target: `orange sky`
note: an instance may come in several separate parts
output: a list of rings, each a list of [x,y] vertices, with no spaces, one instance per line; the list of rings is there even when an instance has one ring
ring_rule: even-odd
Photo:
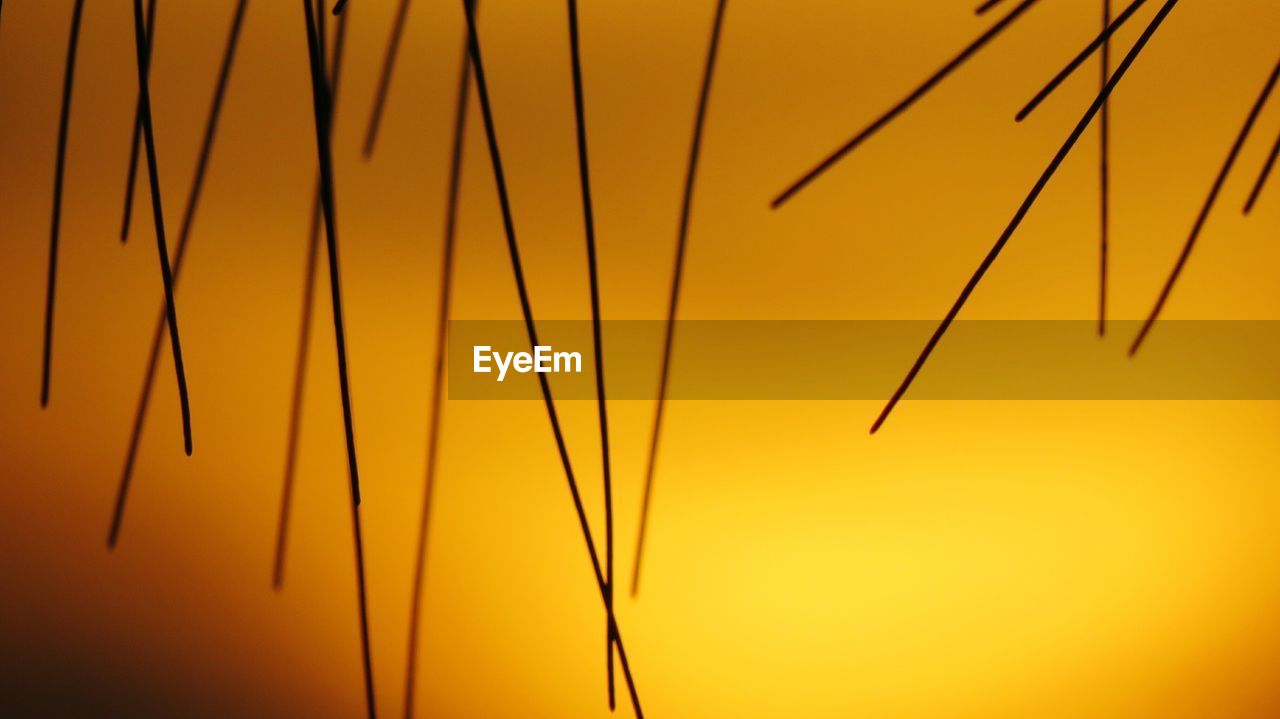
[[[1280,653],[1277,402],[908,402],[874,439],[866,433],[880,402],[676,402],[669,407],[640,597],[619,596],[618,614],[647,713],[654,717],[1274,717]],[[128,3],[87,3],[70,134],[51,407],[39,409],[40,340],[59,94],[70,1],[9,0],[0,27],[0,658],[3,693],[74,715],[357,716],[363,711],[342,427],[325,282],[317,303],[286,590],[273,595],[270,580],[315,158],[301,9],[296,2],[252,0],[178,303],[191,392],[196,453],[183,457],[171,363],[162,361],[119,549],[103,545],[161,291],[145,191],[126,247],[117,238],[135,81]],[[1098,3],[1048,0],[907,114],[778,212],[767,203],[791,179],[850,136],[991,23],[962,2],[730,1],[707,123],[687,258],[682,317],[737,319],[938,319],[1093,96],[1093,64],[1022,125],[1012,114],[1098,30]],[[414,3],[377,155],[365,163],[358,153],[395,2],[352,0],[348,62],[335,130],[340,239],[365,526],[377,695],[384,716],[400,713],[414,539],[421,495],[444,197],[462,18],[458,3]],[[456,401],[446,403],[420,662],[419,717],[605,717],[604,618],[541,404]],[[1114,103],[1113,316],[1145,317],[1253,97],[1280,54],[1280,12],[1270,0],[1182,1],[1118,90]],[[682,183],[713,1],[584,2],[580,13],[604,309],[607,318],[654,319],[664,315]],[[589,317],[564,4],[484,0],[481,38],[535,312],[548,320]],[[964,318],[1091,319],[1097,292],[1097,134],[1087,134],[965,309]],[[1280,99],[1264,113],[1164,315],[1172,319],[1280,319],[1280,188],[1272,187],[1249,220],[1238,211],[1280,125]],[[153,87],[163,188],[173,227],[187,189],[233,0],[160,0]],[[511,319],[520,316],[477,111],[465,150],[454,316]],[[611,404],[620,577],[629,575],[653,402]],[[571,451],[597,537],[604,535],[595,404],[562,404]],[[1158,4],[1148,3],[1116,40],[1126,49]],[[1120,356],[1132,337],[1113,335],[1103,345]],[[1143,353],[1172,352],[1157,330]]]

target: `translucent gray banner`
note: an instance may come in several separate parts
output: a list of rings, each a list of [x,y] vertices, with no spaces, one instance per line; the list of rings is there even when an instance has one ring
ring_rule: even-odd
[[[1159,323],[1138,356],[1130,358],[1126,349],[1141,325],[1136,321],[1111,321],[1106,338],[1098,338],[1095,321],[971,321],[955,322],[908,393],[906,399],[1076,399],[1115,400],[1166,399],[1280,399],[1280,321],[1167,321]],[[936,321],[737,321],[689,320],[676,323],[667,397],[671,399],[760,400],[885,400],[894,390],[937,325]],[[452,321],[449,334],[449,399],[540,399],[539,374],[549,379],[556,399],[590,400],[596,397],[590,321],[543,321],[537,325],[542,352],[533,352],[522,321]],[[603,324],[607,398],[622,400],[654,399],[657,395],[665,321],[605,321]]]

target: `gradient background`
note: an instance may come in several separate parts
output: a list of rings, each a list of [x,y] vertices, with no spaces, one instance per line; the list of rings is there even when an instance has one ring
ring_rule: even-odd
[[[876,438],[866,434],[880,402],[683,402],[669,407],[640,597],[619,596],[618,614],[646,711],[653,717],[1270,717],[1280,711],[1279,443],[1277,402],[906,402]],[[341,416],[325,282],[320,283],[285,591],[273,595],[270,579],[315,159],[302,12],[296,1],[252,0],[178,303],[194,408],[195,456],[183,457],[173,373],[165,350],[119,548],[108,554],[104,542],[161,290],[144,189],[128,246],[116,241],[135,88],[129,3],[87,3],[70,136],[51,407],[38,408],[41,329],[54,152],[70,0],[8,0],[0,30],[0,699],[15,716],[361,716],[363,704]],[[1097,89],[1096,65],[1072,80],[1029,121],[1015,126],[1012,113],[1098,30],[1099,2],[1047,0],[902,119],[777,213],[767,200],[995,20],[974,18],[970,2],[730,0],[706,129],[681,309],[683,318],[940,318]],[[383,715],[400,713],[415,532],[419,512],[451,115],[463,29],[459,2],[414,2],[377,156],[365,164],[358,152],[395,3],[354,0],[335,142],[343,275],[360,462],[377,694]],[[419,717],[605,716],[603,614],[541,404],[451,401],[446,405],[420,649]],[[1280,51],[1280,11],[1271,0],[1182,1],[1120,87],[1114,104],[1113,316],[1144,317],[1248,108]],[[609,318],[658,318],[665,310],[683,174],[714,1],[583,2],[581,23],[604,307]],[[482,42],[535,311],[542,318],[589,317],[564,3],[484,0]],[[969,318],[1092,318],[1097,292],[1097,134],[1088,133],[964,311]],[[1164,316],[1171,318],[1280,319],[1280,188],[1272,187],[1249,222],[1238,211],[1280,123],[1280,101],[1268,108]],[[167,218],[175,233],[234,1],[160,0],[153,88]],[[472,114],[465,161],[455,305],[458,318],[519,317],[478,111]],[[628,576],[653,402],[611,404],[620,583]],[[561,406],[596,535],[604,537],[595,406],[583,400]],[[1118,37],[1116,61],[1159,4],[1151,2]],[[1164,352],[1157,327],[1143,354]],[[927,372],[946,371],[945,346]],[[1122,354],[1130,335],[1104,340]]]

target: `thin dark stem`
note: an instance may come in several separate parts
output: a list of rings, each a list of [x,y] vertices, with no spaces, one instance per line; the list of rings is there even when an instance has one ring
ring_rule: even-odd
[[[1100,250],[1099,261],[1100,265],[1098,319],[1098,333],[1100,337],[1105,336],[1107,312],[1110,233],[1110,100],[1104,102],[1099,115],[1100,149]],[[1103,41],[1100,57],[1100,90],[1105,87],[1111,73],[1110,40],[1109,36]],[[1104,33],[1111,25],[1111,0],[1102,0],[1102,22]]]
[[[591,195],[578,18],[577,0],[568,0],[568,13],[578,159],[583,206],[591,305],[592,310],[593,346],[596,369],[595,377],[602,452],[604,497],[606,524],[606,583],[608,587],[607,603],[608,611],[612,615],[614,603],[614,533],[611,467],[602,332],[598,268],[593,205]],[[616,708],[612,634],[606,621],[606,655],[608,699],[610,710]]]
[[[975,15],[982,15],[1002,2],[1004,0],[987,0],[975,8]]]
[[[649,516],[653,485],[665,406],[678,306],[682,281],[695,178],[701,147],[702,136],[726,4],[726,0],[718,0],[707,53],[684,185],[672,280],[666,322],[656,408],[650,443],[637,540],[634,556],[631,586],[631,596],[637,595]]]
[[[42,372],[40,402],[42,408],[48,406],[50,391],[54,310],[56,288],[58,251],[60,235],[67,145],[73,93],[75,69],[84,4],[84,0],[76,0],[72,13],[65,66],[56,156],[55,173],[44,323]]]
[[[126,183],[120,239],[121,243],[126,243],[130,232],[139,161],[141,153],[141,99],[140,96],[135,106],[135,113],[131,131],[130,152]],[[149,0],[147,11],[146,27],[148,32],[147,57],[150,59],[154,45],[156,0]]]
[[[201,147],[179,234],[175,244],[173,271],[174,285],[180,278],[188,247],[188,243],[209,165],[213,145],[247,6],[247,0],[239,0],[230,28],[213,97],[206,121]],[[130,441],[119,487],[108,540],[108,547],[113,549],[118,540],[151,392],[154,385],[167,319],[167,306],[158,313],[153,333],[143,387],[135,415]]]
[[[317,21],[316,37],[321,56],[325,58],[329,58],[327,24],[326,20],[327,14],[324,9],[325,0],[315,0],[315,5]],[[317,179],[317,196],[319,183]]]
[[[332,13],[335,15],[340,15],[343,11],[348,0],[338,0],[333,9]]]
[[[878,431],[907,390],[967,300],[1022,222],[1040,195],[1106,101],[1179,0],[1167,0],[1123,60],[1034,185],[1008,225],[965,286],[956,300],[872,426],[871,433]]]
[[[400,0],[397,12],[385,52],[379,81],[363,146],[363,156],[367,159],[372,156],[379,131],[393,73],[406,23],[410,0]]]
[[[423,503],[419,521],[410,612],[404,709],[404,719],[412,719],[415,700],[415,685],[422,599],[427,557],[427,543],[436,478],[438,447],[444,398],[445,355],[452,288],[455,243],[462,163],[470,85],[470,63],[464,42],[455,110],[448,193],[446,207],[433,383],[431,393],[432,402],[429,422]]]
[[[125,186],[125,193],[120,234],[120,243],[126,244],[131,228],[132,214],[139,161],[141,150],[141,128],[139,111],[135,109],[135,114],[130,145],[130,154]]]
[[[474,0],[462,0],[468,23],[468,43],[495,181],[497,188],[505,235],[524,321],[531,346],[538,346],[536,326],[526,285],[515,230],[485,77],[475,19]],[[607,613],[634,711],[639,718],[643,715],[621,635],[614,616],[609,607],[609,588],[602,570],[577,483],[574,475],[549,384],[545,374],[539,374],[538,378],[557,448],[567,481],[602,602]]]
[[[272,585],[279,592],[283,587],[286,551],[296,470],[306,373],[311,335],[312,317],[314,310],[314,290],[318,265],[320,221],[320,194],[318,188],[313,197],[307,256],[304,273],[303,301],[296,353],[284,476],[278,521]]]
[[[1251,213],[1265,186],[1280,155],[1280,138],[1278,136],[1269,153],[1263,168],[1251,191],[1243,211],[1246,216]]]
[[[158,255],[165,294],[166,316],[179,394],[182,418],[185,451],[188,456],[192,454],[193,448],[189,399],[174,298],[172,276],[165,230],[158,160],[148,83],[149,61],[146,53],[147,43],[147,33],[141,0],[134,0],[136,52],[138,60],[139,83],[142,106],[143,137],[146,150],[148,173]]]
[[[1262,90],[1251,109],[1242,128],[1236,137],[1225,161],[1218,174],[1173,268],[1162,289],[1154,306],[1128,351],[1131,356],[1137,352],[1158,318],[1186,264],[1203,228],[1232,169],[1262,110],[1280,78],[1280,63],[1278,63],[1266,81]]]
[[[292,500],[296,480],[297,458],[301,436],[301,427],[314,305],[314,297],[319,265],[318,261],[322,215],[320,182],[318,178],[311,208],[299,334],[295,357],[295,369],[291,400],[285,464],[277,531],[272,583],[275,590],[279,592],[283,588]],[[332,89],[330,93],[330,133],[335,113],[343,63],[348,14],[343,14],[338,21],[332,56],[328,58],[327,80]],[[323,53],[326,45],[323,1],[317,0],[318,41]]]
[[[368,717],[376,717],[363,546],[359,507],[360,503],[359,477],[353,426],[340,281],[333,168],[330,143],[331,136],[330,121],[333,106],[319,43],[319,35],[313,10],[309,0],[302,0],[306,22],[313,101],[315,134],[320,168],[322,208],[325,222],[331,299],[348,464],[352,525],[356,566],[365,696]]]
[[[914,104],[939,83],[973,56],[1039,0],[1023,0],[1009,13],[960,52],[900,101],[782,191],[770,204],[775,210],[840,160]]]
[[[1033,97],[1015,116],[1016,122],[1021,122],[1049,96],[1095,52],[1101,50],[1109,52],[1109,41],[1113,34],[1130,19],[1147,0],[1134,0],[1112,21],[1108,22],[1101,32]]]

